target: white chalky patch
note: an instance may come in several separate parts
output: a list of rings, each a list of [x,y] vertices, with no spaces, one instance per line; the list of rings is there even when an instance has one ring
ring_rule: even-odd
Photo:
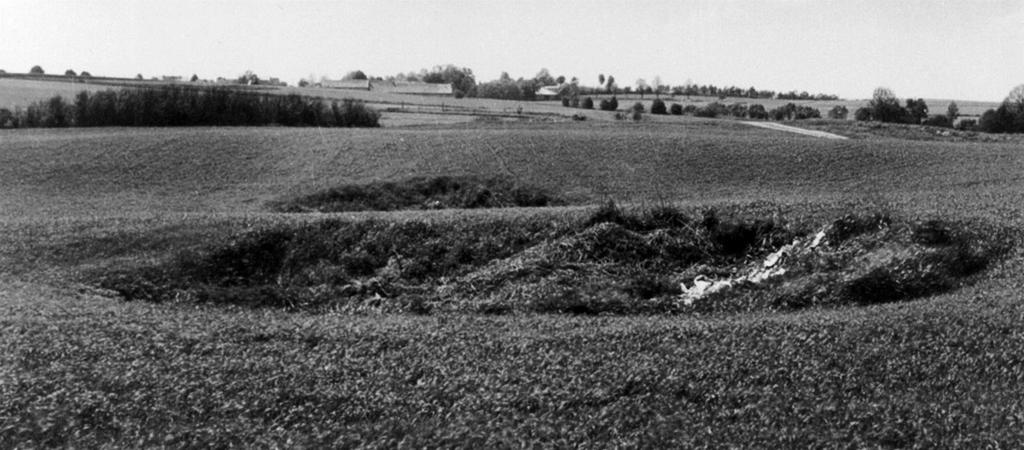
[[[765,258],[760,267],[744,275],[720,280],[714,280],[704,275],[700,275],[694,278],[693,285],[688,287],[685,282],[681,284],[681,299],[684,305],[692,305],[695,301],[708,295],[728,289],[738,284],[749,283],[758,284],[786,274],[788,270],[782,266],[787,256],[796,252],[801,246],[800,238],[796,238],[792,243],[783,246]],[[827,231],[823,229],[816,234],[810,243],[806,245],[806,249],[815,249],[823,242]]]

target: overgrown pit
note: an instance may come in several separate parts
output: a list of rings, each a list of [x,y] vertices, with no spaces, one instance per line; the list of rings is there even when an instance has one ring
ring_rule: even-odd
[[[445,223],[326,220],[308,224],[280,226],[241,234],[230,243],[196,252],[183,252],[164,265],[104,273],[98,283],[130,300],[166,301],[247,305],[323,311],[427,313],[445,311],[492,313],[541,312],[583,314],[689,313],[796,309],[814,306],[862,304],[908,300],[958,288],[1008,253],[1012,242],[1007,231],[956,222],[901,220],[884,215],[846,216],[818,226],[792,225],[781,219],[726,219],[710,211],[696,218],[671,208],[658,208],[630,215],[608,204],[585,220],[561,221],[531,218]]]

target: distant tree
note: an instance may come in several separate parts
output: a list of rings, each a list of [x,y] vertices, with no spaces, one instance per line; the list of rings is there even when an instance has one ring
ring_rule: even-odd
[[[70,69],[69,69],[67,70],[66,70],[64,75],[67,76],[73,77],[77,76],[76,72],[74,70]]]
[[[613,75],[608,75],[606,79],[606,84],[605,84],[607,93],[611,93],[614,94],[615,83],[615,79]]]
[[[300,79],[298,83],[298,87],[308,87],[310,83],[305,79]]]
[[[190,79],[190,82],[195,82],[199,81],[199,77],[195,74],[193,74]]]
[[[424,73],[420,80],[429,83],[448,83],[452,84],[456,99],[465,96],[475,96],[476,80],[471,69],[467,68],[460,68],[450,64],[443,66],[436,66],[432,71]]]
[[[92,77],[91,73],[87,71],[83,71],[80,73],[80,77],[86,78],[91,77]]]
[[[599,86],[603,86],[605,82],[605,77],[603,73],[601,74],[599,74],[598,79],[599,83],[598,84]]]
[[[752,104],[748,109],[747,113],[749,118],[756,119],[768,119],[768,113],[764,106],[760,104]]]
[[[35,75],[41,75],[45,74],[44,70],[39,65],[35,65],[30,69],[29,73]]]
[[[10,110],[6,108],[0,108],[0,128],[18,128],[18,119],[16,115]]]
[[[664,101],[660,99],[657,99],[653,101],[651,108],[651,114],[664,115],[668,113],[666,105]]]
[[[990,109],[984,112],[980,118],[977,126],[980,131],[991,133],[1008,133],[1014,131],[1014,122],[1015,116],[1010,109],[1009,102],[1005,102],[996,109]]]
[[[875,88],[872,99],[868,104],[871,120],[875,120],[883,122],[905,122],[909,116],[908,111],[900,105],[898,100],[890,89],[883,87]]]
[[[614,111],[618,109],[618,101],[614,96],[610,99],[602,99],[599,104],[599,109],[606,111]]]
[[[910,123],[919,124],[928,117],[928,108],[924,100],[920,98],[916,100],[912,99],[906,99],[907,121]]]
[[[342,80],[367,80],[368,78],[364,72],[360,70],[355,70],[350,72],[343,76]]]
[[[248,70],[236,80],[238,84],[251,85],[256,85],[260,84],[260,79],[252,70]]]
[[[944,115],[932,115],[923,122],[924,125],[939,127],[952,128],[952,122]]]
[[[653,78],[651,86],[656,96],[656,98],[660,98],[660,93],[662,86],[662,81],[660,76],[657,75]]]
[[[749,108],[745,104],[741,103],[734,103],[728,107],[730,114],[735,117],[739,118],[743,118],[747,116],[749,112],[748,113]]]
[[[854,117],[856,121],[868,121],[872,120],[872,109],[868,107],[862,107],[855,110]]]
[[[947,108],[946,118],[952,123],[956,121],[959,116],[959,110],[958,106],[955,101],[951,101]]]
[[[640,93],[641,98],[644,98],[644,93],[648,86],[646,80],[642,79],[637,79],[635,84],[636,84],[638,92]]]
[[[555,79],[555,82],[560,85],[565,83],[566,81],[566,77],[561,75]]]
[[[144,78],[142,74],[140,73],[136,75],[135,79],[138,80],[143,80]]]
[[[1004,101],[1008,106],[1011,111],[1017,114],[1024,114],[1024,84],[1020,84],[1012,89]]]
[[[828,118],[833,119],[845,120],[848,117],[849,111],[847,107],[843,105],[838,105],[831,109],[828,113]]]
[[[555,84],[555,79],[551,75],[547,68],[543,68],[534,76],[534,80],[542,86],[549,86]]]

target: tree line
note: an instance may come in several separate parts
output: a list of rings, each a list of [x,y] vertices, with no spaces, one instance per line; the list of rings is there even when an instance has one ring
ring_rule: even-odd
[[[945,127],[953,127],[959,115],[959,108],[955,101],[949,104],[945,114],[929,114],[929,108],[924,100],[908,98],[903,105],[890,89],[879,87],[874,92],[871,100],[867,106],[858,109],[855,113],[855,119],[859,121],[873,121]],[[956,126],[961,129],[995,133],[1024,133],[1024,85],[1019,85],[1012,90],[998,108],[988,110],[977,120],[961,120]]]
[[[379,113],[361,102],[349,99],[327,102],[320,99],[296,95],[275,95],[224,87],[207,87],[167,85],[155,87],[133,88],[92,92],[82,91],[69,100],[59,95],[30,104],[27,108],[0,109],[0,127],[81,127],[104,126],[256,126],[265,125],[343,127],[379,127]]]
[[[405,73],[385,78],[368,76],[360,70],[348,72],[343,79],[365,79],[385,81],[404,81],[453,84],[455,97],[471,97],[529,101],[537,99],[537,91],[543,87],[556,87],[557,98],[573,100],[586,95],[648,94],[682,96],[716,96],[723,99],[727,97],[802,100],[837,100],[839,96],[827,94],[811,94],[805,91],[778,92],[769,90],[759,90],[754,87],[744,88],[733,86],[720,87],[712,84],[700,85],[689,82],[683,85],[669,86],[661,83],[659,76],[649,83],[642,79],[636,81],[635,86],[621,86],[613,75],[598,74],[597,86],[584,86],[578,77],[555,76],[543,68],[531,78],[522,77],[514,78],[504,71],[496,80],[478,82],[471,69],[448,64],[436,66],[432,69]],[[299,85],[309,85],[313,80],[305,81]]]

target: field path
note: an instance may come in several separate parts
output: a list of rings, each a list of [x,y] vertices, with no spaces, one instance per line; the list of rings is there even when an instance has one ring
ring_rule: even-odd
[[[771,122],[763,122],[741,121],[741,123],[748,125],[764,128],[800,134],[829,139],[849,139],[846,137],[826,132],[804,129]]]

